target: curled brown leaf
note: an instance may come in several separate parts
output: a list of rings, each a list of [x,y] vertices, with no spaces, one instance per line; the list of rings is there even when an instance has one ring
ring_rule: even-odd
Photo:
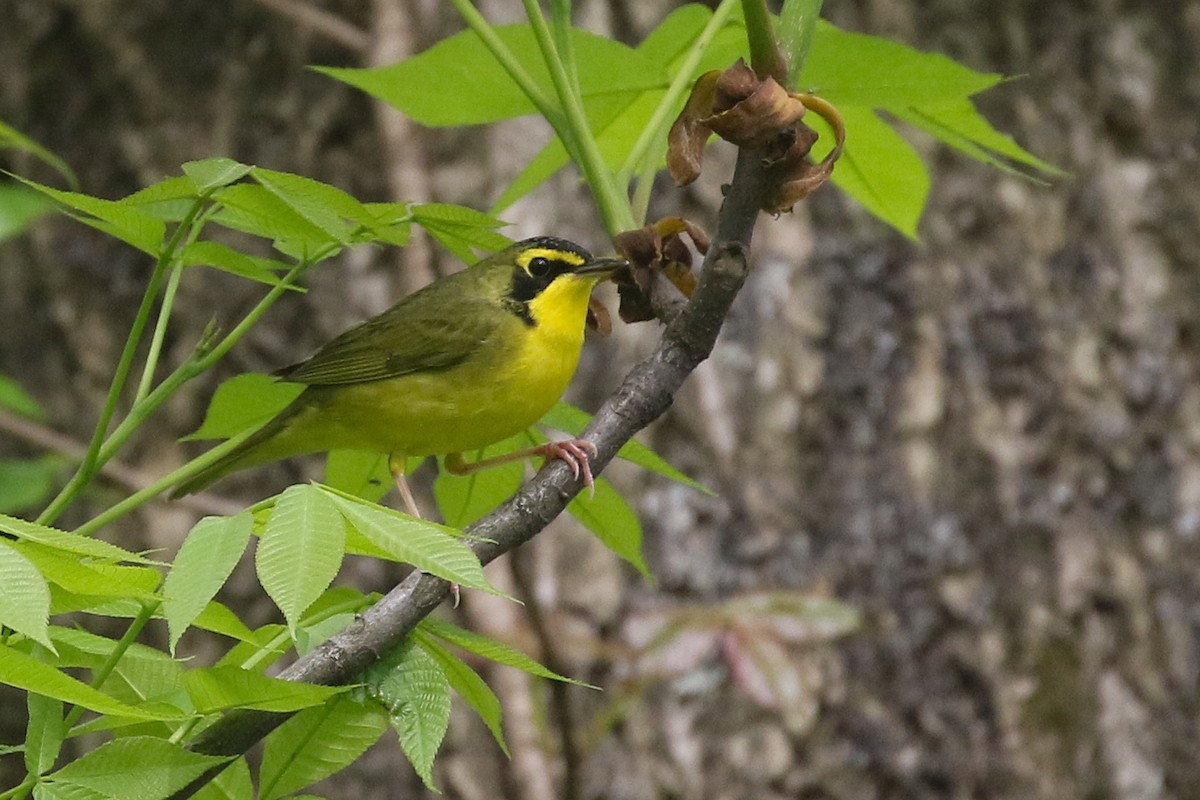
[[[626,322],[646,321],[655,317],[652,299],[654,284],[660,272],[686,296],[690,297],[697,281],[692,270],[694,249],[702,254],[708,251],[709,240],[704,231],[692,223],[679,217],[667,217],[642,228],[621,233],[616,238],[616,249],[629,261],[629,266],[618,271],[614,276],[620,299],[619,315]],[[692,248],[684,240],[684,234],[692,241]]]

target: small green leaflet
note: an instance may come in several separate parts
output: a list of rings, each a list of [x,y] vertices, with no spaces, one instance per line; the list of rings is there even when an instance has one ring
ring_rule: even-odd
[[[36,142],[5,123],[0,122],[0,149],[13,149],[27,153],[35,157],[55,170],[73,186],[78,186],[78,179],[67,163],[53,153]]]
[[[29,719],[25,743],[24,761],[27,771],[33,775],[40,775],[51,769],[56,761],[66,734],[62,701],[31,692],[26,697]]]
[[[37,219],[54,210],[56,206],[48,197],[31,189],[6,182],[0,184],[0,244],[13,238],[23,232]]]
[[[423,571],[437,576],[466,588],[474,588],[503,596],[486,579],[478,559],[470,549],[455,537],[458,532],[445,526],[416,518],[344,495],[326,487],[317,487],[322,490],[350,524],[375,545]]]
[[[96,228],[156,258],[162,246],[165,233],[165,222],[146,213],[137,207],[76,192],[58,190],[18,176],[21,182],[58,202],[67,209],[67,213],[83,223]]]
[[[364,674],[369,693],[387,708],[392,726],[398,735],[401,746],[419,776],[431,791],[438,791],[432,780],[432,766],[448,727],[451,708],[450,687],[447,677],[436,659],[418,645],[404,643]]]
[[[247,511],[231,517],[205,517],[194,526],[181,546],[163,585],[163,614],[168,624],[170,649],[173,654],[180,638],[186,630],[206,608],[229,577],[245,550],[253,524],[252,515]]]
[[[138,564],[154,564],[151,560],[104,541],[63,531],[0,513],[0,532],[10,533],[18,539],[37,543],[69,554],[91,558],[106,562],[126,562]]]
[[[183,788],[210,768],[229,761],[230,757],[201,755],[164,739],[146,736],[129,736],[107,742],[45,778],[52,783],[84,788],[108,797],[119,797],[123,800],[161,800]]]
[[[419,623],[418,629],[472,653],[504,665],[514,667],[534,676],[560,681],[590,688],[598,688],[588,684],[557,674],[523,653],[507,645],[439,619],[428,617]]]
[[[305,610],[326,590],[340,569],[345,547],[345,525],[337,508],[326,493],[311,485],[296,485],[288,488],[276,500],[257,547],[255,564],[262,587],[279,607],[293,632]]]
[[[37,421],[46,421],[46,415],[36,400],[30,395],[14,380],[0,373],[0,407]]]
[[[251,800],[254,796],[254,790],[249,767],[244,756],[234,760],[211,781],[197,791],[193,796],[193,800]]]
[[[382,736],[388,725],[388,715],[375,704],[357,702],[342,694],[323,706],[304,710],[292,717],[267,737],[259,773],[259,800],[276,800],[337,772],[352,763]]]
[[[187,162],[182,165],[182,170],[193,186],[196,194],[205,194],[227,185],[237,182],[251,171],[252,167],[225,157],[214,157],[209,159]]]
[[[50,590],[46,580],[34,564],[7,541],[0,539],[0,594],[0,624],[28,637],[53,651],[54,647],[48,636],[48,626],[50,607]]]
[[[502,709],[499,699],[477,672],[424,631],[419,628],[412,632],[413,640],[438,663],[451,687],[478,715],[485,724],[504,753],[510,755],[503,733],[502,722]]]
[[[567,507],[568,512],[586,527],[611,551],[632,565],[649,581],[654,581],[642,555],[642,527],[636,514],[621,495],[604,478],[596,478],[593,495],[585,491],[573,498]]]

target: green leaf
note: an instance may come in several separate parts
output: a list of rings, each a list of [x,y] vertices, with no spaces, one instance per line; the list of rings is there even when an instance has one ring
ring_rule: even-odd
[[[249,766],[244,756],[236,759],[232,762],[211,781],[197,791],[193,796],[193,800],[254,800],[254,791]]]
[[[293,632],[305,609],[326,590],[339,570],[344,555],[345,526],[337,508],[324,492],[312,485],[298,485],[287,488],[277,499],[257,547],[256,564],[258,575],[263,588],[281,610]]]
[[[205,265],[245,278],[273,286],[281,284],[281,280],[273,270],[289,270],[289,264],[276,260],[249,256],[217,242],[204,240],[189,243],[179,254],[180,262],[187,266]],[[304,291],[302,287],[293,286],[287,288],[297,291]]]
[[[435,659],[426,650],[407,642],[364,674],[368,689],[388,710],[392,726],[398,735],[401,746],[419,776],[431,791],[438,791],[432,780],[433,761],[447,731],[451,709],[450,687],[446,676]]]
[[[958,99],[935,105],[891,110],[897,117],[925,131],[936,138],[973,158],[1005,171],[1017,172],[998,156],[1054,176],[1066,176],[1065,172],[1026,151],[1009,136],[998,131],[980,114],[972,101],[967,98]]]
[[[210,768],[228,761],[230,757],[201,755],[164,739],[146,736],[131,736],[113,740],[88,753],[47,777],[48,781],[82,787],[124,800],[161,800],[183,788]]]
[[[330,490],[327,495],[348,522],[374,544],[390,553],[396,558],[421,570],[466,588],[475,588],[495,594],[501,594],[487,582],[477,556],[464,544],[455,537],[458,532],[448,527],[334,493]]]
[[[520,487],[525,468],[523,463],[514,461],[461,476],[454,475],[443,469],[434,482],[434,494],[441,514],[447,525],[457,529],[463,529],[492,511],[503,501],[514,494]],[[527,435],[523,433],[486,447],[474,455],[474,461],[517,450],[528,442]]]
[[[63,784],[40,782],[34,788],[34,800],[112,800],[111,796],[82,787],[69,784]]]
[[[843,106],[841,110],[847,129],[847,143],[843,154],[833,172],[832,181],[871,212],[913,240],[917,239],[917,228],[930,188],[930,178],[914,148],[871,110]]]
[[[4,539],[0,539],[0,592],[0,624],[26,636],[53,651],[54,647],[48,636],[48,624],[50,608],[50,591],[46,580],[33,563]]]
[[[215,600],[209,602],[200,615],[193,620],[192,626],[223,635],[244,642],[254,640],[254,634],[228,607]]]
[[[252,167],[225,157],[214,157],[209,159],[187,162],[182,165],[183,172],[192,183],[197,194],[204,194],[225,186],[235,183],[251,171]]]
[[[513,667],[535,676],[560,681],[590,688],[597,688],[585,683],[562,676],[548,669],[523,653],[500,642],[459,627],[443,620],[427,617],[417,626],[420,630],[449,642],[467,651],[504,665]]]
[[[388,464],[388,457],[382,454],[363,451],[338,450],[329,452],[325,467],[324,483],[330,487],[370,502],[376,502],[391,490],[393,483]]]
[[[182,544],[163,585],[163,612],[168,625],[170,651],[174,653],[180,637],[209,604],[231,574],[245,550],[253,525],[253,516],[247,511],[231,517],[205,517],[194,526]]]
[[[56,761],[66,734],[62,702],[30,691],[26,697],[29,718],[26,733],[24,752],[25,769],[32,775],[40,775],[51,769]]]
[[[9,533],[21,540],[38,543],[61,552],[108,562],[127,562],[139,564],[153,564],[151,560],[104,541],[63,531],[0,513],[0,532]]]
[[[17,541],[10,545],[31,562],[47,580],[73,594],[109,598],[132,598],[152,602],[158,599],[155,590],[163,578],[157,569],[143,566],[127,566],[82,559],[76,554],[32,541]],[[62,613],[56,606],[51,613]]]
[[[0,407],[36,421],[45,421],[47,417],[37,401],[30,395],[24,391],[18,383],[4,375],[0,375]]]
[[[321,72],[358,88],[395,107],[425,126],[450,126],[480,124],[535,113],[535,107],[473,32],[465,31],[441,41],[424,52],[395,65],[368,69],[315,68]],[[585,102],[599,95],[636,91],[666,84],[666,78],[656,63],[617,41],[571,28],[570,41],[578,66],[578,87]],[[529,24],[496,26],[494,30],[529,75],[552,97],[554,92],[550,77]]]
[[[778,37],[788,69],[789,75],[796,76],[806,62],[818,22],[822,0],[785,0],[781,9],[778,30]],[[790,88],[796,85],[794,78],[790,83]]]
[[[183,678],[186,689],[198,712],[208,714],[232,708],[240,708],[276,712],[293,712],[323,704],[332,697],[348,690],[346,686],[330,687],[273,678],[231,665],[189,670]]]
[[[321,230],[332,239],[344,245],[351,242],[351,230],[341,217],[346,216],[362,221],[371,219],[371,215],[357,200],[340,189],[305,177],[256,167],[252,171],[252,175],[260,184],[303,218]]]
[[[479,716],[491,733],[505,755],[511,756],[504,738],[502,724],[502,709],[499,699],[477,672],[418,627],[413,633],[413,638],[439,665],[451,687]]]
[[[10,513],[23,511],[43,504],[49,497],[53,489],[53,478],[57,470],[57,466],[54,460],[46,458],[31,460],[0,460],[0,513]]]
[[[358,703],[345,696],[339,696],[324,706],[305,710],[295,715],[267,737],[259,773],[260,800],[275,800],[334,774],[353,762],[381,737],[388,724],[387,715],[374,704]]]
[[[119,239],[155,257],[159,255],[165,233],[165,223],[133,206],[80,193],[58,190],[27,179],[18,177],[26,185],[46,195],[77,214],[71,214],[80,221]]]
[[[711,496],[716,496],[715,492],[672,466],[650,448],[635,440],[630,440],[616,453],[618,457],[675,481],[691,487]],[[560,401],[540,420],[539,424],[564,431],[574,436],[579,436],[590,422],[593,417],[587,412]]]
[[[146,701],[163,702],[177,709],[188,705],[187,697],[181,694],[184,669],[182,664],[161,651],[147,646],[135,643],[123,650],[119,660],[107,679],[98,688],[115,700],[139,707]],[[95,670],[111,659],[114,653],[121,645],[115,640],[77,629],[51,626],[50,635],[60,654],[59,667],[76,666]]]
[[[30,154],[55,170],[73,186],[78,185],[78,181],[74,173],[66,162],[30,138],[0,121],[0,149],[13,149]]]
[[[465,263],[472,264],[478,261],[473,248],[491,252],[500,250],[511,244],[511,240],[495,232],[495,228],[503,226],[507,223],[469,208],[449,204],[429,203],[412,207],[413,220]]]
[[[604,478],[596,478],[594,495],[590,497],[586,491],[576,496],[567,506],[567,511],[592,532],[610,550],[636,568],[648,580],[653,581],[653,577],[644,561],[642,553],[642,530],[640,522],[636,514],[620,494]]]
[[[244,431],[261,426],[281,411],[305,389],[301,384],[283,382],[273,377],[257,373],[245,373],[226,380],[218,387],[211,400],[203,422],[199,429],[185,437],[182,441],[229,438]]]
[[[977,93],[1000,83],[1002,75],[977,72],[941,54],[922,52],[903,44],[878,37],[844,31],[825,21],[819,21],[808,58],[796,82],[798,87],[821,95],[844,112],[849,107],[888,109],[945,102]]]
[[[25,230],[37,219],[53,211],[55,207],[53,202],[44,195],[24,187],[5,182],[0,184],[0,244],[13,238]]]
[[[220,188],[212,197],[222,206],[213,216],[213,220],[232,229],[274,240],[277,248],[286,253],[297,251],[306,255],[335,243],[335,239],[293,209],[276,195],[260,185],[244,183]]]
[[[178,720],[185,716],[180,713],[167,713],[160,709],[137,708],[120,702],[40,661],[11,647],[0,645],[0,682],[23,690],[40,694],[103,714],[142,720]]]

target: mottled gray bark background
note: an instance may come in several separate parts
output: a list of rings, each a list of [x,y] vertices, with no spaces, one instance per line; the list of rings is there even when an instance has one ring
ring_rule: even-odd
[[[1200,797],[1197,676],[1200,671],[1200,268],[1200,69],[1200,5],[1179,0],[927,0],[827,1],[825,12],[837,24],[943,52],[981,70],[1027,75],[979,98],[986,114],[1031,150],[1074,174],[1048,187],[1008,177],[918,138],[935,176],[920,246],[906,241],[827,188],[789,217],[761,222],[754,272],[718,349],[648,440],[721,494],[713,499],[628,469],[612,471],[643,517],[656,586],[648,586],[567,521],[492,574],[526,596],[527,610],[468,596],[461,611],[469,625],[503,636],[606,691],[551,690],[504,672],[488,673],[506,704],[514,761],[506,761],[468,712],[457,710],[436,774],[447,796],[467,798],[1189,798]],[[220,0],[0,0],[0,117],[67,159],[90,193],[116,197],[176,171],[182,161],[219,154],[332,182],[366,199],[435,199],[485,207],[545,135],[531,120],[463,131],[422,131],[305,66],[383,64],[423,48],[458,25],[448,6],[429,0]],[[0,249],[0,367],[46,404],[58,432],[87,439],[149,267],[144,257],[61,218]],[[356,251],[314,277],[310,294],[284,301],[214,375],[193,383],[121,460],[150,477],[176,466],[189,452],[174,440],[195,426],[217,380],[239,371],[280,367],[453,263],[421,241],[406,252]],[[653,662],[637,648],[662,616],[758,590],[799,590],[844,601],[862,612],[861,629],[830,644],[811,624],[771,651],[792,699],[771,709],[737,659],[749,645],[698,631]],[[551,232],[604,248],[591,207],[567,175],[506,214],[516,235]],[[392,741],[319,789],[329,797],[362,800],[423,794]],[[184,284],[184,317],[168,343],[172,359],[182,359],[209,317],[227,319],[253,301],[255,287],[212,277]],[[649,324],[591,343],[573,397],[592,408],[656,336]],[[578,2],[581,24],[635,42],[666,13],[666,3]],[[196,512],[161,503],[109,533],[130,547],[174,547]],[[683,193],[663,185],[658,210],[713,221],[726,152],[709,164],[710,183]],[[229,499],[259,497],[320,468],[292,463],[251,472],[219,486]],[[273,619],[245,568],[226,596],[256,622]],[[383,589],[395,576],[380,565],[357,565],[356,585]],[[3,741],[18,738],[19,701],[4,693]],[[490,19],[516,19],[518,3],[482,2]],[[3,453],[36,452],[26,440],[0,432]],[[193,639],[192,652],[207,658],[217,645]]]

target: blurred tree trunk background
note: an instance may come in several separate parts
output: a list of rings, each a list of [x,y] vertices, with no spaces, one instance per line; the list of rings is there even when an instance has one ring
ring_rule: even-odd
[[[607,691],[538,687],[499,671],[492,678],[506,705],[514,761],[505,760],[470,714],[457,710],[436,774],[448,797],[763,798],[1200,798],[1200,383],[1200,63],[1200,5],[1182,0],[1016,0],[859,0],[825,4],[837,24],[946,54],[980,70],[1026,75],[979,98],[985,114],[1029,149],[1073,174],[1049,187],[997,172],[916,137],[935,180],[920,245],[904,240],[827,187],[789,217],[761,220],[752,275],[716,352],[647,441],[720,494],[716,499],[621,468],[611,474],[643,517],[655,587],[636,577],[571,523],[562,522],[492,574],[527,598],[525,610],[467,596],[460,614]],[[546,138],[533,120],[431,134],[305,66],[388,64],[459,28],[449,5],[430,0],[0,0],[0,118],[68,160],[88,192],[114,198],[178,170],[184,161],[218,154],[335,183],[362,198],[487,204]],[[144,257],[62,217],[0,247],[0,368],[43,402],[57,431],[86,442],[150,266]],[[422,240],[405,252],[358,251],[312,277],[310,293],[284,301],[215,374],[196,381],[122,460],[145,476],[161,475],[192,453],[174,440],[195,427],[218,380],[244,370],[270,370],[305,357],[318,344],[454,264]],[[739,658],[756,643],[698,636],[649,663],[637,646],[662,616],[765,590],[836,598],[859,609],[861,628],[829,644],[815,621],[772,651],[786,702],[773,709]],[[551,233],[607,249],[586,196],[566,174],[504,214],[513,236]],[[212,275],[183,283],[184,320],[167,343],[175,360],[185,357],[209,318],[224,319],[253,300],[255,288]],[[651,323],[590,343],[572,398],[591,409],[656,337]],[[334,798],[412,797],[422,792],[392,742],[317,789]],[[665,3],[579,1],[579,24],[636,42],[673,7]],[[195,511],[164,502],[108,533],[128,547],[176,547]],[[663,182],[652,216],[681,212],[705,226],[715,218],[722,168],[708,167],[713,182],[679,192]],[[316,462],[258,469],[220,485],[219,492],[245,501],[320,472]],[[247,567],[231,587],[253,623],[271,619]],[[1,693],[0,741],[18,741],[19,704]],[[365,564],[353,579],[365,588],[386,588],[391,568]],[[487,0],[478,5],[491,20],[517,20],[519,4]],[[3,454],[37,453],[30,440],[0,430]],[[217,645],[196,640],[191,652],[211,658]]]

